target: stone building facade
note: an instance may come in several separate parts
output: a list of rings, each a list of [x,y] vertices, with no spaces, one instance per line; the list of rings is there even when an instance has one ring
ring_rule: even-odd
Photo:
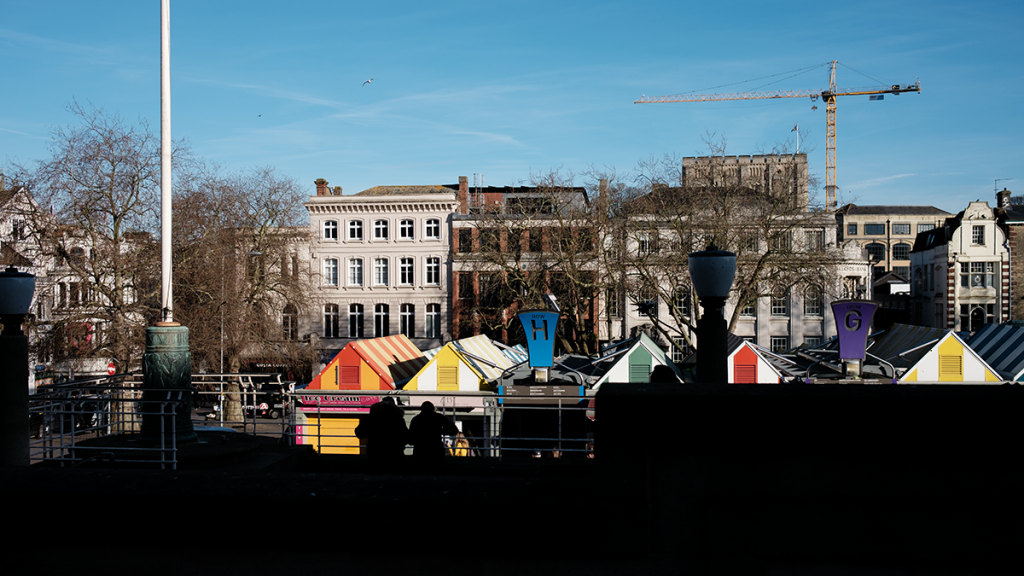
[[[974,332],[984,325],[1004,322],[1010,318],[1011,291],[1009,227],[1006,222],[1005,210],[991,208],[987,202],[974,201],[965,210],[945,220],[942,226],[918,235],[911,255],[912,275],[911,290],[912,316],[916,324],[927,326]]]
[[[413,186],[379,186],[348,196],[342,196],[340,188],[331,189],[325,180],[317,180],[317,194],[306,202],[313,239],[310,252],[314,269],[318,272],[320,309],[314,313],[313,325],[318,326],[323,351],[339,350],[349,341],[403,333],[422,349],[439,346],[450,322],[449,290],[451,285],[451,219],[456,210],[458,187],[449,185]]]
[[[863,248],[871,261],[872,273],[875,279],[888,272],[894,272],[910,282],[912,274],[910,255],[917,235],[939,227],[952,214],[931,206],[895,205],[876,205],[862,206],[847,204],[836,212],[838,241],[851,242]]]

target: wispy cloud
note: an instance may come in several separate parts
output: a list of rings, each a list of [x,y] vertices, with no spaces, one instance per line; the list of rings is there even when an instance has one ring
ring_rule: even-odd
[[[4,128],[0,127],[0,131],[6,132],[23,136],[35,139],[42,140],[49,140],[49,136],[39,136],[18,131]]]
[[[337,109],[347,109],[350,105],[339,101],[316,97],[304,92],[282,89],[264,85],[235,83],[207,79],[186,77],[182,80],[199,83],[219,86],[253,92],[266,96],[290,101]]]
[[[849,188],[870,188],[885,184],[895,180],[917,176],[919,175],[915,173],[906,173],[902,174],[899,174],[882,177],[856,182],[849,185]]]

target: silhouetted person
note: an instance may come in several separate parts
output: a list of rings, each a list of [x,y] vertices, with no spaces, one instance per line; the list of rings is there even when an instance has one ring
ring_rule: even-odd
[[[410,441],[414,446],[414,456],[418,462],[426,464],[439,463],[444,460],[445,448],[442,439],[443,435],[453,436],[459,433],[458,428],[446,417],[435,412],[434,405],[430,401],[422,403],[420,413],[412,419],[409,430]]]
[[[409,431],[406,426],[402,410],[396,406],[391,398],[387,398],[371,406],[369,415],[362,420],[355,430],[356,436],[365,441],[370,461],[378,465],[385,465],[394,464],[400,461],[404,453],[405,446],[409,440]]]

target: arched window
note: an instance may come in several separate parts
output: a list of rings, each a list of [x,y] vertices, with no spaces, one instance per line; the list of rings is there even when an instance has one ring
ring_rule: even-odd
[[[402,304],[400,310],[400,333],[410,338],[414,337],[415,329],[415,306],[412,304]]]
[[[870,260],[880,261],[885,259],[886,255],[886,249],[885,245],[878,243],[869,243],[866,247]]]
[[[426,327],[425,334],[426,338],[440,338],[441,334],[440,309],[440,304],[428,304],[426,311]]]
[[[912,248],[910,244],[904,243],[898,243],[893,246],[892,251],[892,256],[893,260],[909,260],[910,256],[909,255]]]
[[[804,298],[804,316],[819,317],[823,315],[823,301],[821,289],[815,286],[814,286],[810,286],[805,289]]]
[[[338,222],[335,220],[327,220],[323,222],[323,238],[326,240],[334,241],[338,240]]]
[[[376,304],[374,310],[374,337],[385,337],[390,335],[389,316],[389,305],[385,304]]]
[[[339,337],[339,308],[337,304],[326,304],[324,307],[324,339]]]
[[[688,286],[677,286],[673,292],[673,299],[672,297],[673,306],[677,315],[687,318],[691,317],[691,292]]]
[[[349,311],[349,338],[363,338],[363,322],[364,316],[362,304],[350,304]]]

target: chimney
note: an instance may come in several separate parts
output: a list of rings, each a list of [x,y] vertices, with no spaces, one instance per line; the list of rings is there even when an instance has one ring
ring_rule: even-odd
[[[343,191],[342,186],[335,186],[333,189],[333,195],[339,196],[343,196]]]
[[[331,194],[328,182],[322,178],[317,178],[315,182],[317,189],[317,196],[330,196]]]
[[[1011,192],[1004,187],[1003,191],[997,192],[997,206],[1000,208],[1009,208],[1010,204]]]
[[[468,214],[468,176],[459,176],[459,185],[458,198],[460,209],[462,214]]]

